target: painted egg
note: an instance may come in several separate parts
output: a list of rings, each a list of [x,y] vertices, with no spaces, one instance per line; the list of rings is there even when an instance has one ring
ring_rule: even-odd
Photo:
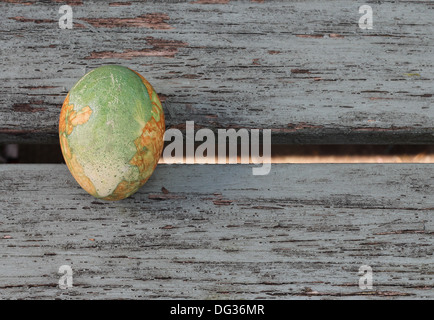
[[[84,75],[73,87],[68,94],[62,106],[59,122],[59,136],[62,153],[68,168],[75,179],[83,189],[95,197],[106,200],[119,200],[131,196],[144,184],[155,170],[163,148],[165,125],[164,115],[161,103],[154,89],[146,79],[135,71],[122,66],[109,65],[97,68]]]

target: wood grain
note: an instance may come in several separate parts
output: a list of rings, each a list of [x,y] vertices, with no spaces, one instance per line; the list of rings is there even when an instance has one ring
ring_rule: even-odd
[[[118,202],[104,202],[89,196],[76,183],[64,165],[0,165],[0,299],[139,299],[143,298],[244,299],[352,298],[381,299],[432,299],[434,291],[434,243],[432,165],[331,165],[273,165],[269,176],[252,176],[249,165],[160,165],[147,184],[131,198]],[[360,265],[370,265],[373,269],[374,289],[361,291],[358,286]],[[58,268],[65,264],[73,268],[73,288],[66,290],[58,289]]]
[[[210,128],[272,128],[274,143],[412,143],[433,143],[433,49],[434,37],[433,12],[434,4],[430,1],[364,1],[374,8],[374,30],[361,30],[358,26],[360,1],[172,1],[147,2],[127,0],[109,3],[104,1],[4,1],[0,2],[0,142],[57,142],[57,124],[60,108],[67,92],[80,77],[93,68],[106,64],[120,64],[133,68],[149,79],[164,100],[168,127],[182,127],[188,119],[200,126]],[[60,4],[72,4],[75,19],[73,30],[60,30],[58,24]]]

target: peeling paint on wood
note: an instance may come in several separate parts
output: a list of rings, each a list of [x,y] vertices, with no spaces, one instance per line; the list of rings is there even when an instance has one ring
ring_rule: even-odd
[[[152,13],[148,14],[142,15],[134,18],[83,18],[80,20],[86,21],[94,27],[112,28],[121,27],[134,27],[155,29],[159,30],[163,30],[174,29],[166,22],[169,20],[169,16],[165,14],[157,13]]]
[[[434,207],[431,165],[324,165],[273,165],[269,176],[251,176],[251,165],[160,165],[146,185],[131,198],[118,202],[107,202],[94,199],[78,186],[64,165],[0,165],[0,286],[2,299],[38,298],[83,299],[174,298],[191,299],[317,299],[357,297],[363,299],[434,299],[433,220]],[[71,265],[74,273],[74,287],[65,291],[58,288],[58,267],[65,264]],[[373,290],[360,290],[358,270],[362,264],[373,268]]]
[[[430,1],[379,1],[372,4],[375,20],[373,30],[361,30],[358,26],[358,2],[337,0],[329,1],[187,1],[165,2],[119,1],[108,3],[97,1],[0,1],[0,36],[2,57],[0,65],[0,139],[4,142],[57,142],[56,134],[59,111],[66,93],[85,72],[104,64],[123,64],[143,74],[152,82],[158,93],[166,98],[164,104],[172,116],[167,119],[168,127],[176,127],[193,120],[198,127],[213,129],[235,127],[269,129],[273,129],[273,143],[405,143],[434,143],[433,77],[434,71],[433,59],[434,27],[428,13],[434,9]],[[60,4],[72,4],[76,21],[72,30],[59,30],[57,21]],[[29,105],[33,100],[45,102],[36,113],[14,110],[14,105]],[[286,130],[289,124],[310,124],[300,130]],[[18,130],[29,134],[18,135],[5,134],[11,130]],[[30,134],[34,130],[46,133],[42,135]]]
[[[146,42],[153,48],[146,48],[138,50],[128,50],[121,52],[106,51],[104,52],[92,52],[90,56],[84,58],[87,59],[107,59],[116,58],[129,60],[134,58],[141,57],[174,57],[177,52],[179,48],[188,46],[188,44],[178,41],[171,41],[160,39],[156,39],[152,37],[146,37]]]

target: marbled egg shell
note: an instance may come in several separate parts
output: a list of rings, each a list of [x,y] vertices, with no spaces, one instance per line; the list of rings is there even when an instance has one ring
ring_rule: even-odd
[[[61,110],[59,122],[59,136],[63,156],[68,167],[73,176],[83,189],[95,197],[107,200],[119,200],[130,196],[138,190],[148,179],[155,170],[163,148],[165,127],[164,113],[159,99],[155,91],[146,79],[136,72],[128,68],[114,65],[96,68],[81,78],[68,93]]]

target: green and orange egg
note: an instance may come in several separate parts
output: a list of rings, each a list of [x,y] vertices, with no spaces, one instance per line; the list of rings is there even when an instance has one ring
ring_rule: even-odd
[[[59,122],[59,136],[62,153],[69,170],[81,187],[94,197],[106,200],[118,200],[126,198],[135,193],[149,178],[157,166],[164,144],[165,121],[162,105],[154,89],[146,79],[136,72],[126,67],[114,65],[109,65],[97,68],[83,76],[73,87],[69,92],[62,106]]]

